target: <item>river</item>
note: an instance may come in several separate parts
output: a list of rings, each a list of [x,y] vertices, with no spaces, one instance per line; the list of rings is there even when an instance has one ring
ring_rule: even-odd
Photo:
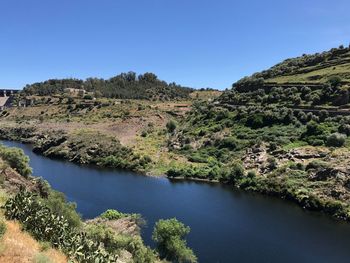
[[[30,158],[30,163],[33,168],[34,175],[42,177],[48,181],[53,188],[66,194],[68,200],[77,203],[77,209],[83,218],[92,218],[100,214],[107,209],[112,208],[129,213],[140,213],[147,221],[147,226],[143,228],[142,235],[146,243],[153,247],[151,236],[154,223],[161,218],[170,218],[175,217],[191,227],[191,232],[187,238],[188,244],[194,251],[198,257],[200,262],[232,262],[287,263],[292,262],[343,263],[350,262],[350,224],[332,219],[322,213],[305,211],[291,202],[272,197],[249,193],[216,184],[178,181],[174,182],[164,178],[156,178],[143,176],[127,171],[111,169],[104,169],[88,166],[81,166],[68,162],[50,159],[33,153],[31,146],[15,142],[3,141],[4,145],[22,148]]]

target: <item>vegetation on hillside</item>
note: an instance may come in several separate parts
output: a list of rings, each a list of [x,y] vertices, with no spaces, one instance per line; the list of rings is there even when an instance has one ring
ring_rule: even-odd
[[[277,64],[269,69],[254,74],[250,77],[246,77],[232,85],[239,89],[249,84],[254,85],[261,84],[261,82],[292,83],[325,83],[330,77],[339,77],[344,82],[350,82],[350,47],[341,46],[338,48],[334,48],[325,52],[308,55],[305,54],[300,57],[287,59],[282,62]]]
[[[165,100],[170,100],[180,98],[189,98],[189,94],[193,91],[191,88],[183,87],[175,83],[167,83],[158,79],[156,75],[152,73],[146,73],[138,76],[133,72],[129,72],[127,73],[122,73],[116,76],[106,80],[97,78],[89,78],[85,80],[73,79],[53,79],[28,85],[23,90],[25,95],[38,95],[43,96],[61,94],[65,93],[66,89],[81,89],[91,93],[96,97],[116,98],[125,99],[145,99],[152,100],[156,99]]]
[[[96,219],[84,222],[77,213],[75,204],[67,202],[63,194],[51,189],[49,185],[43,181],[40,187],[40,191],[33,189],[29,189],[25,190],[25,185],[20,186],[10,197],[6,196],[6,200],[3,207],[4,214],[7,220],[16,220],[22,224],[23,229],[31,234],[35,239],[63,252],[72,260],[79,262],[91,263],[100,262],[127,262],[144,263],[161,262],[158,256],[159,250],[155,251],[145,245],[139,234],[139,227],[133,227],[136,231],[129,232],[126,230],[121,232],[120,227],[113,227],[125,224],[128,226],[143,224],[143,220],[139,214],[128,214],[110,209],[103,213]],[[25,172],[29,169],[28,157],[25,156],[22,150],[18,150],[1,146],[0,167],[0,178],[6,169],[18,168],[16,163],[12,163],[12,159],[23,160],[21,166]],[[196,258],[192,251],[185,246],[181,246],[174,253],[174,247],[163,248],[162,253],[170,254],[171,253],[179,257],[178,262],[196,262]],[[17,176],[24,178],[25,182],[38,181],[25,173]],[[1,220],[0,214],[0,238],[6,230],[6,226]],[[42,254],[36,256],[38,257],[49,260],[46,255]],[[11,157],[10,161],[4,160],[9,154]],[[0,184],[1,188],[5,186],[3,179]],[[181,239],[180,243],[185,245],[185,241]],[[190,259],[185,256],[190,254]],[[183,223],[177,222],[181,226]],[[186,228],[187,233],[190,230]],[[160,230],[159,233],[165,233]]]

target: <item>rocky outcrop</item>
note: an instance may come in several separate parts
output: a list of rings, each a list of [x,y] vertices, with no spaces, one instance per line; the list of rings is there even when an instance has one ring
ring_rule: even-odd
[[[88,220],[84,223],[89,224],[98,224],[98,225],[102,224],[107,226],[111,228],[117,234],[119,234],[131,236],[136,236],[140,235],[140,227],[137,221],[130,217],[125,217],[115,220],[111,220],[100,218],[99,217],[94,219]]]
[[[314,172],[315,173],[311,173],[310,178],[310,180],[317,181],[324,181],[330,178],[334,178],[338,176],[340,173],[340,171],[334,168],[329,167],[327,168],[323,168]]]
[[[2,186],[5,191],[9,193],[16,193],[21,190],[20,189],[24,188],[28,191],[37,193],[41,196],[44,197],[48,195],[48,188],[49,188],[46,182],[39,178],[29,177],[25,177],[21,175],[11,168],[10,167],[6,167],[1,169],[0,170],[0,177],[3,181]]]

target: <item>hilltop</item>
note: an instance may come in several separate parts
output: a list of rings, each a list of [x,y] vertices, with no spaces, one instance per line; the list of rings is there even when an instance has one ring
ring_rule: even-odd
[[[181,99],[188,98],[193,89],[187,87],[183,87],[173,82],[169,83],[158,79],[156,75],[152,73],[146,73],[137,76],[135,72],[129,72],[127,73],[122,73],[107,80],[98,78],[89,78],[85,80],[77,79],[52,79],[42,82],[26,85],[23,90],[24,95],[30,95],[49,96],[67,93],[80,93],[87,96],[100,98],[101,97],[108,98],[131,99],[164,100]]]
[[[275,65],[269,69],[253,74],[251,78],[262,78],[267,83],[272,83],[285,84],[292,83],[313,84],[326,83],[330,77],[339,77],[343,83],[350,83],[350,47],[346,48],[343,45],[338,48],[332,48],[331,50],[319,53],[308,55],[305,54],[299,57],[287,59],[282,62]]]
[[[219,102],[223,104],[238,105],[282,105],[290,108],[299,109],[322,109],[335,110],[348,108],[350,84],[350,48],[345,48],[341,46],[325,52],[288,59],[268,69],[243,78],[232,85],[232,89],[224,93]]]

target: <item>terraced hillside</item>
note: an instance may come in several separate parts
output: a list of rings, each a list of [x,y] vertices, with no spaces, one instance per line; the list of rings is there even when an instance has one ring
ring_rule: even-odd
[[[289,108],[301,110],[307,113],[311,111],[328,110],[335,114],[339,110],[339,115],[350,114],[349,108],[350,72],[350,48],[345,48],[341,46],[322,53],[318,53],[311,55],[305,55],[296,58],[288,59],[268,69],[248,77],[243,78],[232,85],[232,90],[225,92],[219,100],[220,103],[231,105],[258,105],[265,106],[267,105],[284,106]]]
[[[309,55],[305,55],[296,58],[288,59],[263,72],[255,74],[254,77],[262,77],[266,82],[271,83],[326,83],[330,77],[340,77],[343,82],[350,82],[350,49],[342,47],[332,49],[325,52]]]

